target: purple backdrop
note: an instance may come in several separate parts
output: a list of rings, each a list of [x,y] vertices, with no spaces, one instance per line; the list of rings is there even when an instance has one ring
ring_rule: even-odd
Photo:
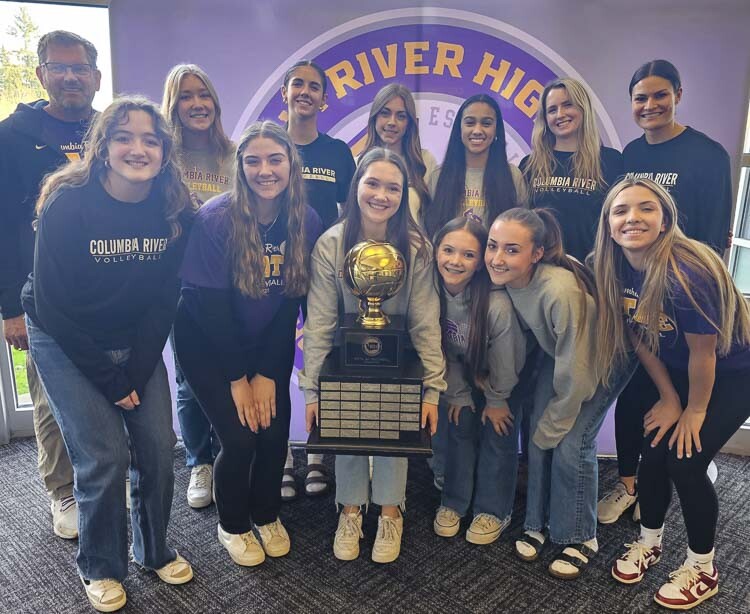
[[[210,7],[198,0],[111,0],[110,9],[114,87],[116,92],[140,92],[160,101],[164,77],[173,64],[192,61],[203,66],[214,81],[222,103],[224,128],[236,138],[248,123],[259,117],[283,119],[284,110],[278,93],[284,68],[302,57],[315,57],[333,80],[327,108],[320,116],[321,128],[357,147],[362,136],[369,104],[377,89],[395,79],[416,92],[423,144],[441,159],[452,117],[461,99],[480,91],[497,94],[505,118],[510,160],[514,161],[527,152],[534,106],[542,85],[555,75],[571,75],[584,81],[592,91],[604,142],[618,148],[640,134],[631,117],[626,85],[636,66],[659,56],[675,62],[683,77],[684,95],[678,110],[679,120],[709,134],[725,146],[737,165],[747,110],[750,70],[749,3],[744,0],[632,0],[626,3],[604,0],[595,5],[587,0],[528,0],[523,3],[471,0],[462,3],[438,1],[405,9],[398,0],[380,0],[376,10],[341,0],[322,0],[302,11],[294,0],[250,4],[241,0],[215,0]],[[291,438],[306,440],[295,373],[291,387],[295,406]],[[615,452],[611,415],[599,436],[600,453]]]

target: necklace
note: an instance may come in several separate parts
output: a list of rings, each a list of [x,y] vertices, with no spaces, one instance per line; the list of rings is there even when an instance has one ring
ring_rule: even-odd
[[[279,211],[273,221],[267,226],[258,222],[258,225],[261,232],[263,241],[262,242],[264,246],[267,244],[267,236],[268,234],[274,226],[278,219],[281,211]]]

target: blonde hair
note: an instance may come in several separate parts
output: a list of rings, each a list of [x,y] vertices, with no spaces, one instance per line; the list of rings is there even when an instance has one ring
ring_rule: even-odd
[[[248,144],[256,138],[269,138],[283,146],[290,161],[290,174],[288,186],[278,197],[281,201],[279,216],[287,216],[287,235],[284,268],[284,295],[293,297],[305,295],[309,284],[309,260],[305,255],[306,251],[304,222],[306,209],[304,186],[299,158],[296,148],[283,128],[270,121],[257,121],[250,125],[242,135],[237,148],[233,189],[230,193],[229,215],[230,219],[230,248],[233,280],[236,288],[244,295],[257,299],[265,295],[264,272],[265,268],[263,247],[258,226],[257,209],[257,197],[248,184],[243,169],[242,157]]]
[[[112,134],[121,125],[127,123],[131,111],[143,111],[151,117],[154,131],[162,144],[162,169],[154,179],[150,192],[160,192],[164,216],[170,227],[172,241],[181,235],[182,230],[179,216],[186,209],[192,209],[192,204],[188,189],[182,181],[182,175],[175,153],[172,132],[155,104],[142,96],[126,96],[115,99],[103,112],[99,114],[89,128],[84,140],[84,154],[81,160],[70,162],[45,178],[37,202],[37,215],[41,214],[51,195],[59,189],[80,187],[90,182],[103,180],[107,174],[108,148]]]
[[[613,185],[603,203],[596,237],[593,262],[598,301],[601,306],[597,323],[597,362],[604,370],[604,379],[607,383],[627,361],[627,354],[632,348],[627,332],[623,312],[623,289],[620,274],[625,256],[610,234],[609,213],[617,197],[626,189],[637,186],[649,189],[660,203],[665,229],[643,255],[645,275],[636,311],[632,318],[641,325],[636,333],[638,342],[657,355],[659,350],[659,321],[665,304],[673,300],[676,287],[684,292],[693,308],[715,328],[717,336],[717,352],[719,356],[727,356],[734,341],[750,345],[750,313],[744,298],[735,285],[724,263],[711,248],[686,236],[677,224],[678,212],[674,200],[666,189],[650,179],[628,177]],[[718,298],[717,317],[715,321],[700,305]],[[699,282],[691,287],[690,278],[686,272],[696,277]]]
[[[546,116],[548,95],[554,89],[562,89],[566,91],[571,101],[582,113],[582,121],[578,136],[578,147],[571,159],[573,172],[576,176],[594,179],[600,190],[606,189],[606,183],[603,176],[600,157],[601,143],[595,115],[589,94],[586,89],[579,81],[569,78],[561,78],[548,82],[543,91],[539,107],[534,119],[532,134],[532,150],[525,173],[533,191],[533,178],[538,177],[548,177],[553,174],[556,163],[554,152],[556,138],[549,128]]]
[[[420,200],[420,211],[425,212],[431,201],[428,188],[425,181],[426,167],[423,158],[418,126],[416,107],[411,91],[403,85],[398,83],[391,83],[382,88],[376,95],[371,106],[367,126],[367,135],[364,147],[363,154],[375,147],[381,147],[385,146],[378,135],[375,127],[378,115],[391,99],[398,97],[402,99],[408,119],[406,130],[402,140],[402,151],[401,155],[407,167],[409,184],[416,190]]]
[[[201,80],[211,96],[215,110],[214,120],[209,130],[210,134],[209,139],[219,158],[223,159],[232,154],[234,150],[233,144],[224,131],[221,121],[221,108],[216,90],[206,72],[200,67],[194,64],[178,64],[171,69],[165,81],[162,103],[162,113],[168,120],[174,128],[175,149],[181,153],[183,149],[182,134],[184,127],[179,117],[178,106],[182,81],[186,76],[191,75]]]

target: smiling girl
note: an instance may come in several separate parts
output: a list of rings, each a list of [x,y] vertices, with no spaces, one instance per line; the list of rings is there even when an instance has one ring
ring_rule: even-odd
[[[305,393],[307,427],[309,432],[318,416],[318,377],[325,358],[339,341],[336,337],[338,323],[346,313],[358,313],[358,301],[345,284],[343,271],[345,256],[354,245],[362,240],[389,241],[405,256],[407,268],[404,284],[397,294],[383,303],[383,310],[390,315],[405,315],[410,340],[423,366],[422,426],[436,432],[438,394],[446,388],[443,376],[445,367],[440,345],[440,310],[429,243],[411,217],[408,207],[408,172],[400,157],[383,148],[374,148],[361,158],[352,183],[343,219],[322,235],[313,252],[311,285],[308,297],[308,315],[305,325],[305,367],[298,380]],[[333,547],[334,555],[341,560],[353,560],[359,556],[359,540],[362,535],[362,506],[367,507],[371,500],[382,508],[371,560],[382,563],[392,562],[399,556],[403,529],[402,509],[404,504],[408,463],[406,458],[374,457],[371,480],[367,456],[337,455],[336,460],[336,503],[342,507]]]
[[[171,404],[167,374],[161,356],[173,319],[179,291],[178,269],[192,217],[189,193],[181,180],[169,128],[153,103],[137,96],[116,99],[94,122],[87,137],[86,156],[46,178],[38,202],[39,219],[33,276],[25,287],[23,303],[27,318],[30,348],[76,472],[74,494],[79,507],[78,571],[92,606],[99,611],[113,611],[126,605],[126,595],[122,583],[128,568],[128,530],[122,477],[130,465],[131,493],[132,558],[168,584],[183,584],[194,577],[190,564],[165,543],[174,486]]]
[[[465,540],[475,544],[491,544],[509,524],[515,496],[518,455],[518,429],[521,421],[511,411],[508,401],[523,366],[526,354],[526,343],[507,293],[501,289],[491,289],[483,259],[488,234],[481,223],[465,215],[451,221],[438,232],[434,239],[436,264],[440,282],[442,339],[447,361],[447,390],[441,397],[441,415],[445,415],[450,424],[445,431],[445,478],[440,507],[437,511],[433,525],[436,535],[453,538],[458,532],[461,518],[473,507],[473,519]]]
[[[633,347],[648,376],[639,390],[640,398],[629,409],[641,417],[641,461],[638,473],[641,525],[640,536],[612,566],[612,576],[622,583],[637,583],[661,557],[664,522],[674,484],[680,500],[688,538],[687,558],[655,595],[658,604],[673,609],[688,609],[718,593],[718,572],[713,560],[719,500],[705,471],[714,456],[750,415],[750,316],[745,300],[735,286],[723,262],[709,247],[686,237],[677,224],[677,207],[666,189],[647,179],[625,179],[611,188],[603,207],[596,241],[595,272],[601,309],[597,327],[597,362],[605,367],[605,377],[609,379]]]
[[[549,540],[564,547],[549,566],[549,573],[563,579],[577,578],[598,550],[596,531],[597,471],[596,438],[610,404],[624,384],[626,369],[617,370],[608,389],[601,385],[600,371],[594,359],[594,331],[597,315],[592,282],[583,266],[563,253],[560,229],[552,213],[544,209],[533,210],[514,208],[500,215],[490,228],[485,261],[493,284],[505,286],[521,326],[533,335],[542,353],[535,384],[533,404],[529,418],[528,475],[525,533],[516,543],[517,556],[526,561],[534,561]]]
[[[371,106],[367,127],[367,137],[364,148],[363,154],[375,147],[383,147],[400,155],[406,164],[409,176],[409,206],[414,220],[421,224],[423,211],[427,210],[431,202],[428,187],[437,168],[437,162],[430,152],[420,147],[418,121],[414,99],[409,89],[399,83],[392,83],[381,89],[375,97]]]
[[[468,211],[482,219],[487,227],[502,211],[527,204],[527,188],[521,172],[507,161],[505,131],[500,107],[494,98],[482,93],[469,98],[460,106],[452,127],[444,160],[438,172],[434,175],[430,186],[433,202],[423,219],[429,236],[432,236],[450,220]]]
[[[704,134],[677,122],[676,111],[682,97],[681,77],[675,66],[665,60],[654,60],[643,65],[634,73],[629,86],[633,118],[645,134],[627,145],[623,153],[626,176],[653,179],[669,191],[678,209],[677,221],[686,236],[707,244],[721,255],[726,248],[731,220],[732,197],[730,164],[728,154],[721,145]],[[636,477],[639,462],[642,427],[638,414],[630,409],[638,402],[641,387],[647,382],[648,376],[640,366],[618,400],[615,412],[616,438],[620,482],[599,504],[600,522],[614,523],[626,509],[637,500]]]
[[[333,138],[318,130],[318,115],[326,107],[328,81],[323,69],[312,60],[300,60],[288,69],[284,76],[281,96],[287,107],[288,117],[287,130],[300,155],[307,202],[320,216],[326,230],[339,218],[339,205],[346,201],[356,164],[348,145],[342,140]],[[328,492],[329,482],[322,454],[308,454],[306,460],[304,487],[307,496],[321,496]],[[286,502],[295,499],[297,495],[293,469],[293,457],[289,447],[282,484],[282,497]]]
[[[290,539],[278,516],[281,500],[280,489],[291,415],[289,387],[295,349],[296,323],[300,305],[309,283],[309,254],[322,228],[318,215],[305,203],[299,159],[286,131],[271,121],[254,123],[244,132],[237,149],[233,189],[200,208],[180,273],[183,280],[182,296],[174,328],[175,350],[188,382],[222,444],[214,466],[215,497],[219,515],[218,538],[236,564],[250,567],[264,562],[265,556],[278,557],[289,553]],[[253,527],[257,529],[261,542],[254,536]]]
[[[221,111],[216,90],[204,70],[193,64],[181,64],[173,67],[166,79],[161,111],[172,123],[175,133],[175,148],[183,170],[183,179],[190,190],[192,198],[198,205],[229,189],[233,165],[234,146],[224,132],[221,121]],[[188,504],[194,508],[206,507],[212,503],[212,486],[213,464],[218,446],[218,440],[186,381],[178,362],[176,362],[177,391],[176,408],[186,455],[186,465],[192,469],[187,494]]]
[[[592,249],[601,206],[607,187],[622,174],[622,155],[614,149],[602,146],[590,97],[584,86],[570,77],[552,80],[546,85],[542,94],[540,107],[535,117],[532,135],[532,153],[521,161],[519,167],[524,173],[530,187],[532,207],[548,207],[554,212],[562,230],[565,251],[582,262]]]

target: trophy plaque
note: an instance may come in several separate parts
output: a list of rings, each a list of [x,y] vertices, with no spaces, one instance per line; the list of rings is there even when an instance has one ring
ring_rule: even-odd
[[[344,278],[351,291],[359,300],[359,314],[345,314],[340,325],[341,345],[326,358],[319,377],[319,404],[318,421],[307,443],[307,452],[324,452],[359,455],[402,456],[432,456],[430,434],[421,427],[422,380],[423,372],[421,362],[414,351],[407,350],[408,334],[403,316],[389,316],[382,311],[381,304],[400,290],[406,273],[406,265],[402,254],[390,243],[366,241],[357,244],[347,254],[344,265]]]

